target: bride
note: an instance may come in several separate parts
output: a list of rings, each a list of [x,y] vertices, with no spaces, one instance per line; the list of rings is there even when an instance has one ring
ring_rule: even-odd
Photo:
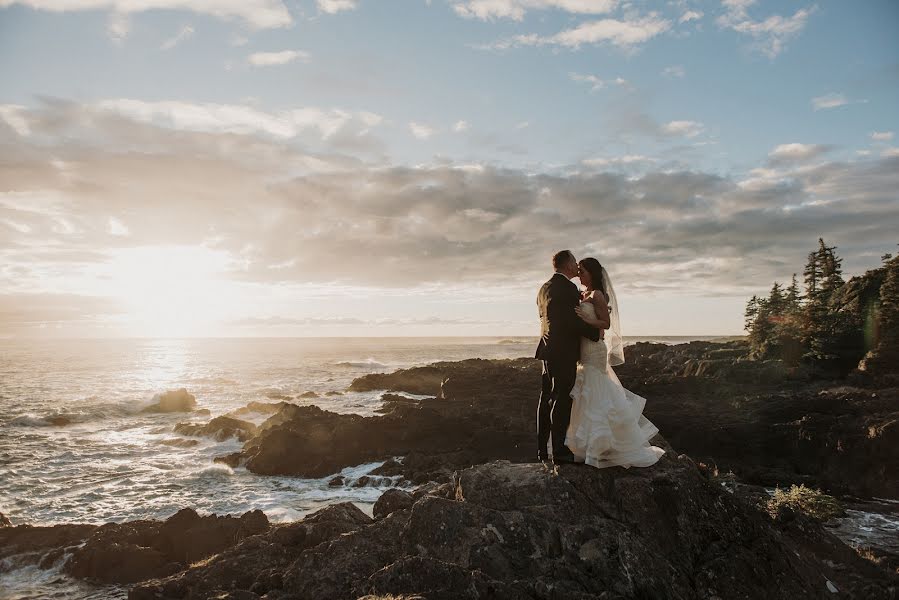
[[[624,388],[611,367],[625,363],[617,300],[607,273],[596,258],[585,258],[578,263],[578,277],[586,289],[577,312],[581,319],[594,326],[607,327],[605,338],[595,342],[582,337],[581,356],[574,387],[572,391],[573,405],[566,441],[577,460],[598,468],[614,466],[631,467],[645,467],[655,464],[664,453],[663,449],[651,445],[649,441],[658,431],[657,427],[642,415],[646,400]]]

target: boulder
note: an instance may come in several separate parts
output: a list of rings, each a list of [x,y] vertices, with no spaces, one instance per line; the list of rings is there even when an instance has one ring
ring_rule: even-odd
[[[240,441],[245,442],[256,434],[257,426],[253,423],[226,416],[220,416],[214,418],[206,424],[186,423],[179,423],[174,428],[174,432],[181,435],[211,437],[218,441],[223,441],[234,436]]]
[[[188,412],[192,411],[196,408],[197,404],[195,396],[191,394],[184,388],[167,391],[163,393],[154,395],[153,404],[143,409],[144,413],[153,412],[169,413],[174,412]]]
[[[12,523],[8,517],[7,517],[2,513],[0,513],[0,528],[2,528],[13,527]]]
[[[227,455],[219,456],[213,458],[213,463],[219,463],[224,464],[232,468],[237,468],[241,463],[242,459],[242,455],[239,451],[235,453],[231,453]]]
[[[264,532],[270,525],[262,511],[247,512],[239,518],[214,515],[203,517],[187,507],[163,522],[153,521],[139,521],[104,525],[91,532],[83,545],[76,549],[65,565],[65,571],[71,576],[100,582],[125,584],[168,575],[181,571],[190,564],[220,552],[244,538]]]
[[[396,511],[411,508],[414,502],[412,495],[405,491],[395,488],[391,488],[384,492],[375,503],[373,509],[373,514],[375,519],[380,519],[385,517]]]
[[[256,413],[257,414],[266,414],[271,415],[276,413],[285,406],[291,404],[287,402],[269,403],[255,401],[251,401],[245,406],[230,412],[227,416],[238,417],[245,416]]]

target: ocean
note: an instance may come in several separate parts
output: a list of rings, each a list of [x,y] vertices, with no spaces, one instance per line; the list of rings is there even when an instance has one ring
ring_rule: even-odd
[[[370,415],[380,406],[380,392],[358,393],[345,391],[355,377],[439,361],[472,358],[513,358],[532,355],[534,338],[228,338],[166,340],[146,339],[25,341],[0,340],[0,510],[14,522],[41,525],[77,522],[96,524],[146,518],[164,519],[186,505],[204,513],[239,513],[260,508],[274,521],[295,520],[329,502],[354,501],[367,510],[384,489],[327,486],[327,481],[261,476],[212,462],[213,457],[238,451],[243,444],[233,439],[221,442],[177,435],[171,430],[179,422],[204,422],[255,401],[275,402],[285,398],[299,404],[314,404],[329,411]],[[159,392],[185,387],[209,415],[141,413]],[[362,465],[345,473],[349,482],[375,465]],[[687,338],[633,338],[677,342]],[[307,392],[315,392],[319,398],[295,398]],[[267,417],[260,414],[248,419],[258,423]]]

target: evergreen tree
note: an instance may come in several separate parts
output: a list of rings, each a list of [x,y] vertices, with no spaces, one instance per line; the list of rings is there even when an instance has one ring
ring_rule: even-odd
[[[791,313],[798,313],[801,309],[801,297],[796,274],[793,273],[790,286],[786,290],[786,296],[787,310]]]
[[[759,313],[759,298],[754,294],[747,303],[747,305],[744,314],[744,329],[747,331],[751,331]]]

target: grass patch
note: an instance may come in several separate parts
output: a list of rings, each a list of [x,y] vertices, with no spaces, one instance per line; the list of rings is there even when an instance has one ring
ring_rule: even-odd
[[[824,521],[844,515],[844,511],[842,505],[837,499],[822,492],[802,485],[793,485],[787,490],[776,489],[773,496],[767,503],[767,511],[773,518],[777,516],[782,507],[788,507],[797,513],[801,513],[816,519]]]

